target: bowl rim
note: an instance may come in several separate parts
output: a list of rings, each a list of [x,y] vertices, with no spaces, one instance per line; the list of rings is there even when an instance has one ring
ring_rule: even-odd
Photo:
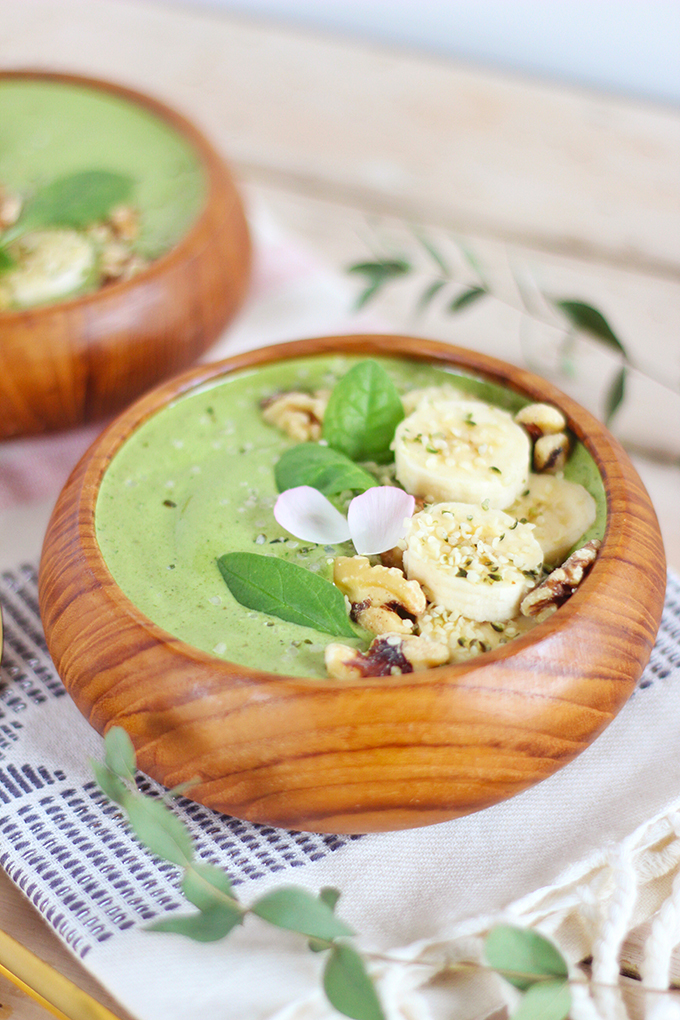
[[[229,189],[235,189],[233,178],[224,160],[206,136],[187,116],[153,96],[114,81],[69,72],[36,68],[0,69],[0,84],[7,80],[31,80],[62,83],[111,94],[145,109],[176,130],[189,144],[197,154],[205,176],[206,189],[203,204],[183,234],[168,250],[153,260],[143,269],[130,279],[110,282],[82,295],[19,309],[0,310],[0,322],[18,321],[23,318],[61,313],[73,306],[90,306],[108,300],[110,296],[130,290],[152,279],[182,261],[187,251],[192,251],[209,222],[211,208],[226,184]]]
[[[318,685],[321,679],[258,670],[211,655],[171,634],[148,618],[123,592],[109,570],[97,543],[95,517],[99,486],[110,461],[130,435],[148,419],[182,396],[234,372],[251,369],[277,360],[333,354],[402,357],[444,367],[456,367],[511,390],[527,398],[555,404],[567,415],[567,426],[595,460],[604,487],[607,505],[605,530],[598,556],[588,575],[568,601],[548,619],[504,645],[465,661],[395,676],[363,677],[353,680],[322,679],[330,690],[436,682],[446,677],[462,676],[484,665],[514,658],[523,651],[570,629],[573,619],[587,609],[587,601],[598,597],[598,581],[607,577],[607,561],[620,557],[631,540],[628,525],[628,476],[632,473],[651,508],[646,492],[619,441],[589,412],[550,383],[529,371],[481,353],[433,340],[390,334],[360,334],[315,338],[268,346],[195,367],[167,380],[130,405],[104,431],[84,454],[66,486],[77,484],[78,531],[85,544],[86,563],[107,598],[113,584],[117,606],[131,624],[141,625],[150,639],[168,646],[187,663],[208,667],[232,681],[237,677],[246,683],[271,682],[290,693]]]

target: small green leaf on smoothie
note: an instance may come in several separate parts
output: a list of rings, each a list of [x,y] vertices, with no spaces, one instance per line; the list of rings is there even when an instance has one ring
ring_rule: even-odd
[[[52,226],[68,226],[82,229],[93,223],[107,218],[112,208],[130,198],[133,187],[133,179],[126,175],[104,170],[89,170],[58,178],[38,191],[34,198],[29,202],[17,226],[23,231],[29,228]]]
[[[393,458],[390,446],[397,426],[404,416],[403,406],[398,392],[384,368],[371,359],[355,364],[340,380],[332,391],[324,417],[323,437],[333,449],[338,450],[354,461],[373,461],[384,464]]]
[[[279,493],[304,484],[315,488],[327,496],[334,495],[347,490],[364,492],[369,487],[378,486],[378,481],[369,473],[357,465],[342,453],[329,447],[313,443],[302,443],[284,452],[275,466],[275,479]]]
[[[338,588],[320,576],[298,565],[276,557],[242,552],[223,554],[216,563],[224,580],[235,599],[245,607],[334,636],[357,637],[350,623],[344,598]]]
[[[7,249],[3,247],[0,247],[0,273],[10,270],[16,265],[15,261]]]

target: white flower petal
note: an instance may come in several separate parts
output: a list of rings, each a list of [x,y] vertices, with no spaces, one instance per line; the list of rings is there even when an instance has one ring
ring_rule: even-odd
[[[281,526],[299,539],[320,544],[334,544],[343,542],[350,538],[350,531],[347,519],[339,512],[321,492],[310,486],[299,486],[284,491],[278,498],[274,508],[274,517]]]
[[[352,540],[359,555],[372,555],[391,549],[404,536],[406,528],[406,520],[412,516],[415,505],[415,498],[395,486],[370,487],[351,501],[348,512],[348,519]]]

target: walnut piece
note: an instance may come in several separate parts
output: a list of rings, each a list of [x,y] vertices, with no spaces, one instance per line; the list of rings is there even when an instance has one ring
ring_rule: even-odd
[[[565,433],[561,432],[539,437],[534,444],[533,461],[536,471],[546,473],[556,473],[564,468],[570,449],[569,437]]]
[[[535,403],[522,408],[515,416],[515,422],[522,425],[529,434],[532,440],[535,441],[542,436],[555,434],[564,431],[567,423],[565,418],[561,411],[552,405],[543,403]]]
[[[278,394],[268,399],[261,404],[263,416],[266,422],[277,427],[298,442],[317,441],[321,436],[321,429],[323,418],[330,394],[330,390],[318,390],[311,393],[294,391]]]
[[[362,677],[395,675],[428,669],[443,664],[448,660],[449,652],[447,645],[421,637],[393,633],[378,635],[372,642],[365,654],[353,648],[337,643],[328,644],[325,651],[326,670],[331,678],[346,680],[355,680]]]
[[[413,618],[424,612],[426,607],[426,597],[418,581],[408,581],[400,569],[381,565],[372,566],[365,556],[339,557],[334,562],[334,583],[351,602],[351,617],[363,627],[375,634],[393,633],[410,634],[413,628]]]
[[[132,241],[138,236],[139,230],[139,216],[137,211],[134,207],[127,205],[119,205],[111,210],[108,221],[112,228],[115,235],[122,240],[127,241]]]
[[[547,618],[569,599],[590,569],[596,558],[601,544],[599,540],[591,540],[569,557],[562,566],[552,571],[545,580],[528,594],[521,603],[521,612],[524,616],[537,618],[539,622]]]

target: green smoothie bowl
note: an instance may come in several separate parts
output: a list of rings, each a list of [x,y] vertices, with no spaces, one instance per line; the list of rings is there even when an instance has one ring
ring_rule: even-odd
[[[250,242],[243,207],[229,170],[213,147],[189,121],[156,100],[111,83],[49,72],[0,71],[0,439],[67,428],[108,416],[163,379],[192,363],[215,339],[240,306],[249,282]]]
[[[58,500],[46,536],[40,571],[40,606],[50,653],[71,697],[99,733],[121,725],[133,740],[140,769],[169,787],[191,782],[188,795],[208,807],[256,822],[322,832],[364,832],[423,826],[478,810],[530,787],[572,760],[605,728],[633,691],[651,652],[663,606],[665,566],[658,525],[647,494],[624,451],[601,423],[550,384],[521,369],[461,348],[406,336],[342,336],[302,341],[248,353],[188,371],[141,398],[106,429],[77,466]]]

